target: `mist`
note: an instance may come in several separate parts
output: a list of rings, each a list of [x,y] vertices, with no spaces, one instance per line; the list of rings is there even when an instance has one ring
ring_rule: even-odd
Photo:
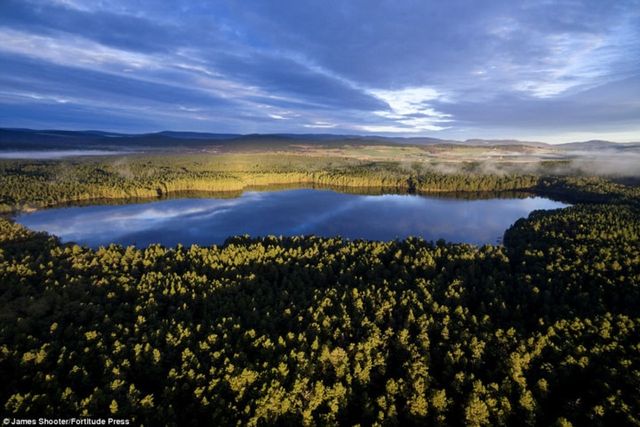
[[[533,157],[529,153],[520,155],[510,155],[508,159],[493,158],[478,160],[469,159],[465,160],[453,161],[434,159],[424,163],[418,168],[426,171],[450,175],[470,173],[484,175],[496,175],[500,176],[510,174],[593,176],[598,176],[606,178],[640,178],[640,152],[636,151],[611,149],[613,150],[597,150],[571,151],[552,158],[543,156]],[[415,165],[414,170],[419,166]]]

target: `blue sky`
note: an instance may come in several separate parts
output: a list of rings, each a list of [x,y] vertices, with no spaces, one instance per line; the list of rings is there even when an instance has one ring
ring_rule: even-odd
[[[373,134],[451,138],[513,138],[559,142],[597,138],[621,141],[640,141],[640,0],[494,1],[460,0],[439,1],[363,0],[210,1],[96,0],[0,0],[0,126],[148,132],[167,129],[241,133],[270,132]]]

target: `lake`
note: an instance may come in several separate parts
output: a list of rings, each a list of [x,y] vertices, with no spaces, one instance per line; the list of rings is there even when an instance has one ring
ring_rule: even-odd
[[[478,244],[494,244],[500,242],[505,230],[518,219],[526,216],[533,210],[563,208],[565,204],[540,197],[470,200],[409,195],[360,195],[313,189],[290,190],[262,192],[254,191],[245,192],[239,198],[184,198],[123,205],[104,205],[48,209],[16,216],[16,221],[34,230],[46,231],[60,237],[63,242],[75,242],[93,247],[115,243],[140,246],[158,243],[168,246],[197,244],[202,245],[221,244],[230,236],[248,234],[252,236],[279,235],[288,236],[299,235],[340,236],[351,239],[387,240],[416,236],[429,240],[444,239],[448,241]]]

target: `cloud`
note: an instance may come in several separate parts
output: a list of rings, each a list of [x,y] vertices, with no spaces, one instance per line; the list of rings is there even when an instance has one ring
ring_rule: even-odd
[[[304,124],[303,126],[308,128],[312,128],[327,129],[335,128],[337,125],[332,123],[319,121],[317,121],[310,124]]]
[[[216,2],[158,2],[153,0],[82,2],[75,0],[4,0],[0,5],[0,104],[12,113],[0,119],[0,126],[11,126],[27,122],[37,127],[59,127],[73,122],[82,128],[135,129],[132,119],[138,117],[141,130],[159,130],[156,125],[230,132],[298,132],[313,127],[342,132],[421,134],[443,137],[509,136],[579,132],[637,132],[637,104],[632,94],[640,71],[640,3],[636,0],[605,2],[599,0],[517,1],[500,0],[479,4],[474,0],[452,0],[447,2],[339,0]],[[55,103],[76,115],[63,121],[53,110]],[[98,120],[101,110],[114,121]]]
[[[319,107],[337,107],[349,109],[372,110],[386,107],[385,103],[343,80],[331,76],[288,56],[254,52],[251,56],[226,53],[217,53],[208,59],[210,66],[214,69],[248,85],[262,89],[263,93],[273,92],[282,97],[292,99]]]
[[[484,102],[468,101],[460,101],[456,103],[434,102],[434,107],[457,118],[457,126],[473,129],[472,133],[481,137],[512,137],[517,133],[524,139],[557,142],[567,142],[592,139],[610,139],[624,141],[640,141],[640,100],[628,94],[640,92],[640,75],[627,79],[610,82],[582,91],[565,95],[561,97],[540,97],[525,98],[506,92],[496,98],[489,109]]]
[[[37,35],[22,31],[7,29],[0,29],[0,50],[6,53],[36,58],[60,65],[70,65],[81,68],[96,69],[114,68],[121,71],[128,69],[135,69],[157,67],[158,60],[145,54],[108,47],[90,40],[74,36],[54,37]]]
[[[146,18],[147,13],[127,14],[114,12],[110,10],[99,10],[93,9],[99,2],[82,2],[67,0],[50,1],[4,0],[0,5],[0,25],[42,36],[57,36],[62,35],[79,37],[92,40],[97,43],[112,47],[143,52],[170,52],[177,44],[186,42],[190,37],[181,28],[180,23],[169,19],[157,23]],[[208,31],[210,37],[214,34]]]
[[[434,110],[428,102],[447,99],[440,93],[431,87],[414,87],[397,90],[371,90],[373,95],[385,101],[389,106],[390,110],[384,110],[374,112],[379,116],[390,120],[396,124],[390,125],[364,125],[361,129],[371,132],[381,132],[385,133],[406,132],[438,131],[446,128],[443,124],[451,121],[451,115]]]
[[[433,87],[457,99],[487,101],[506,91],[526,97],[549,97],[559,95],[569,90],[595,86],[628,76],[638,71],[638,43],[640,23],[636,1],[622,1],[615,4],[590,1],[522,2],[493,2],[480,5],[472,1],[391,3],[355,1],[346,6],[341,2],[312,2],[290,6],[286,11],[269,3],[261,5],[249,12],[251,23],[258,31],[266,33],[270,43],[290,49],[303,51],[312,56],[322,65],[349,79],[378,90],[396,90],[407,87]]]

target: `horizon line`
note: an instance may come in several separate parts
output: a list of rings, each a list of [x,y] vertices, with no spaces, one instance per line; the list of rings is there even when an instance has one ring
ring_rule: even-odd
[[[40,128],[10,127],[0,126],[0,130],[7,131],[55,132],[86,133],[96,133],[113,134],[125,136],[136,136],[153,135],[167,133],[185,133],[207,135],[227,135],[231,137],[266,136],[315,136],[336,137],[359,138],[375,138],[391,140],[395,139],[410,140],[428,139],[437,141],[462,143],[475,141],[498,142],[511,142],[523,144],[563,145],[568,144],[595,142],[602,142],[616,144],[639,144],[640,140],[616,141],[605,139],[595,138],[580,140],[570,140],[563,142],[548,142],[539,140],[535,140],[514,138],[483,138],[481,137],[469,138],[463,140],[459,139],[440,138],[432,136],[422,135],[413,135],[409,136],[403,135],[369,134],[320,132],[274,132],[262,133],[256,132],[246,133],[203,131],[166,129],[143,132],[128,132],[97,129],[75,129],[53,128]]]

